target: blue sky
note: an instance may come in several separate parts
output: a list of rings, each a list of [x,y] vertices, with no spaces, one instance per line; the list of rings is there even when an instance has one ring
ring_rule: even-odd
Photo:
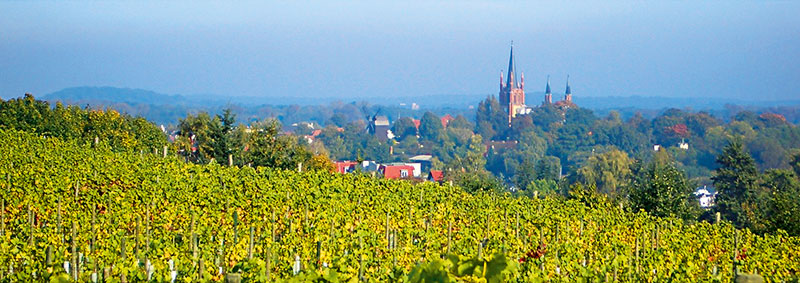
[[[517,56],[517,69],[525,73],[527,92],[542,91],[548,74],[555,92],[563,92],[565,77],[569,74],[574,96],[645,96],[698,97],[773,100],[800,98],[800,1],[774,2],[571,2],[463,1],[403,2],[360,1],[335,3],[310,1],[217,3],[213,2],[18,2],[0,2],[0,96],[8,98],[28,92],[41,95],[68,87],[89,85],[140,88],[173,94],[213,94],[234,96],[351,98],[467,94],[497,94],[500,71],[506,68],[509,44],[513,39]]]

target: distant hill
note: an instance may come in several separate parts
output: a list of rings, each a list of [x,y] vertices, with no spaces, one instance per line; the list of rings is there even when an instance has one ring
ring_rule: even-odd
[[[160,105],[171,104],[187,104],[188,100],[184,96],[163,94],[148,90],[127,88],[105,87],[94,87],[84,86],[82,87],[75,87],[63,89],[43,96],[42,99],[50,101],[60,101],[72,104],[80,102],[86,102],[91,104],[98,103],[110,104],[117,103],[140,104]]]
[[[59,101],[66,104],[102,108],[110,107],[124,113],[145,118],[159,124],[173,124],[190,113],[205,111],[212,113],[219,113],[225,108],[231,107],[240,118],[248,120],[275,117],[287,123],[312,120],[322,122],[329,118],[334,104],[340,107],[345,104],[366,102],[395,118],[399,115],[406,116],[421,116],[424,111],[432,111],[436,113],[462,114],[471,118],[478,103],[491,94],[446,94],[422,96],[368,97],[352,97],[344,99],[333,97],[320,97],[314,98],[298,96],[270,97],[227,97],[220,95],[170,95],[142,89],[82,86],[69,88],[45,95],[41,99],[53,102]],[[731,111],[748,110],[758,112],[765,111],[785,113],[790,120],[796,121],[800,118],[797,113],[800,108],[800,99],[780,101],[748,101],[733,99],[696,97],[681,98],[671,97],[644,97],[640,96],[620,97],[595,97],[576,94],[573,99],[579,106],[593,110],[599,115],[604,115],[613,110],[621,113],[623,117],[629,117],[637,112],[651,118],[668,108],[714,111],[721,117],[727,117]],[[544,95],[542,92],[528,92],[527,97],[527,105],[539,105]],[[420,110],[412,110],[412,103],[418,104]],[[351,113],[356,117],[361,117],[362,113]],[[562,98],[562,94],[553,94],[558,99]],[[296,107],[305,109],[299,112]]]

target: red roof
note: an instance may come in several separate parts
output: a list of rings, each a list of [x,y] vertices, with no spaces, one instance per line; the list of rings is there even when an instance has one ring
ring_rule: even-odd
[[[455,120],[456,119],[449,114],[444,115],[446,116],[441,117],[441,120],[442,126],[446,128],[448,125],[450,121]]]
[[[443,171],[439,170],[431,170],[428,177],[428,180],[432,181],[441,182],[443,179]]]
[[[403,165],[384,165],[378,170],[383,174],[385,179],[392,179],[405,178],[412,177],[414,168],[413,166]]]
[[[352,161],[337,161],[336,163],[335,161],[336,168],[338,173],[344,174],[348,172],[348,168],[352,166],[354,166],[359,163]]]
[[[314,130],[311,135],[311,137],[316,137],[320,135],[321,134],[321,130],[319,129],[315,130]]]
[[[417,129],[418,131],[419,129],[419,128],[421,121],[418,119],[413,119],[412,121]]]

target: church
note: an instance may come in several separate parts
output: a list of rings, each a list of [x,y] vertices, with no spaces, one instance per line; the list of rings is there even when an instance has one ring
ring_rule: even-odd
[[[515,59],[513,51],[513,43],[511,48],[507,74],[504,82],[503,71],[500,75],[500,84],[499,101],[501,105],[505,110],[507,114],[509,127],[513,118],[517,115],[527,114],[534,109],[525,105],[524,77],[524,73],[519,73],[519,79],[516,69]],[[576,106],[572,101],[571,89],[569,83],[569,75],[567,78],[565,95],[563,100],[553,103],[549,77],[548,75],[544,99],[542,106],[547,106],[552,105],[564,109]]]

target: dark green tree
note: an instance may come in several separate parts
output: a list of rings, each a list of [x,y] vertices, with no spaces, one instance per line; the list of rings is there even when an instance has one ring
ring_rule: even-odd
[[[235,114],[233,114],[230,108],[226,108],[221,115],[217,115],[211,122],[209,126],[209,139],[211,151],[209,155],[217,160],[218,163],[223,164],[227,164],[228,156],[233,154],[239,147],[233,135],[235,120]]]
[[[717,162],[720,167],[715,170],[712,179],[718,194],[716,198],[716,210],[722,214],[726,219],[732,221],[737,227],[741,227],[745,226],[749,223],[747,214],[752,211],[754,204],[750,198],[755,193],[758,176],[758,172],[754,160],[745,150],[741,142],[734,140],[729,143],[717,158]]]
[[[391,130],[394,135],[396,140],[403,140],[409,136],[414,136],[418,133],[415,125],[411,118],[406,117],[402,117],[394,122]]]
[[[773,169],[766,172],[764,177],[765,181],[765,186],[772,192],[771,197],[770,211],[767,219],[770,219],[770,230],[774,230],[781,229],[794,236],[800,235],[800,196],[800,181],[797,174],[793,171],[780,169]],[[795,155],[796,159],[800,155]]]
[[[687,220],[695,219],[698,214],[698,210],[697,205],[692,196],[693,186],[683,173],[673,165],[668,163],[654,162],[644,165],[637,161],[632,167],[632,180],[628,188],[630,202],[632,207],[637,210],[642,209],[655,216],[663,217],[672,216]]]
[[[440,118],[431,112],[425,112],[420,122],[419,130],[420,136],[423,139],[433,141],[439,141],[443,139],[444,135],[444,130]]]
[[[475,132],[487,140],[498,139],[504,135],[509,126],[505,112],[498,101],[495,96],[489,96],[485,100],[480,102],[476,111],[476,127]]]

